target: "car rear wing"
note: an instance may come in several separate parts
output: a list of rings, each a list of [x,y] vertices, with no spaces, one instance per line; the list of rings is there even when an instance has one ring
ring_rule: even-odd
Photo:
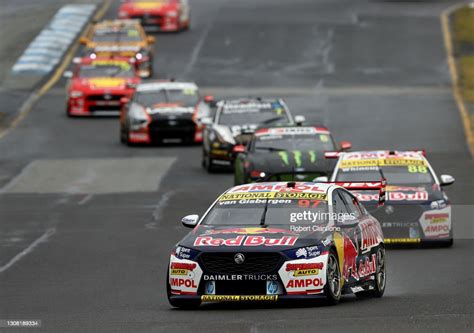
[[[387,184],[385,177],[379,181],[373,182],[362,181],[360,182],[328,182],[342,187],[350,191],[379,190],[378,206],[383,206],[385,202],[386,198],[386,182]]]

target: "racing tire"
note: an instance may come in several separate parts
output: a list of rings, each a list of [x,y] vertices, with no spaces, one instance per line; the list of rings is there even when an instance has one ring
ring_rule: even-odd
[[[212,165],[212,161],[211,157],[207,154],[206,155],[205,150],[203,150],[203,156],[202,165],[205,170],[209,173],[213,173],[215,170],[215,169]]]
[[[338,260],[338,257],[334,249],[329,252],[326,270],[326,284],[324,288],[325,300],[328,305],[336,305],[340,300],[342,292],[341,279],[341,271]]]
[[[171,296],[171,292],[169,282],[169,271],[167,274],[166,284],[167,286],[167,294],[168,300],[171,306],[182,309],[195,309],[199,307],[202,301],[198,300],[180,300],[172,299]]]
[[[379,298],[383,296],[385,290],[386,284],[386,267],[385,250],[383,247],[379,247],[376,254],[376,267],[375,278],[372,285],[373,289],[369,290],[362,291],[355,294],[357,298]]]

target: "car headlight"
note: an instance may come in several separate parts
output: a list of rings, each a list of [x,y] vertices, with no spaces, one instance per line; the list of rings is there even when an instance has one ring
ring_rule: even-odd
[[[445,200],[441,199],[440,200],[432,201],[430,205],[431,209],[435,210],[437,209],[441,209],[447,206]]]
[[[71,98],[75,98],[82,97],[83,96],[83,92],[81,91],[71,91],[69,94],[69,95]]]
[[[288,250],[284,252],[289,258],[294,259],[308,259],[318,257],[323,251],[324,247],[321,245],[317,245],[313,246],[310,246],[304,247]]]
[[[196,257],[199,252],[199,251],[188,248],[178,245],[174,250],[172,253],[174,256],[180,259],[183,259],[192,260]]]
[[[137,130],[147,125],[149,119],[148,115],[143,107],[135,103],[133,103],[130,107],[128,114],[129,119],[130,123],[130,129],[133,130]]]

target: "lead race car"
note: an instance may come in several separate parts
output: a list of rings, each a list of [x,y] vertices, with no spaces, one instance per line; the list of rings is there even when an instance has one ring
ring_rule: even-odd
[[[125,0],[119,8],[118,15],[119,19],[138,19],[144,28],[148,30],[161,31],[165,32],[189,29],[190,25],[190,8],[188,0]]]
[[[286,181],[290,180],[309,181],[319,176],[330,175],[335,165],[335,161],[324,159],[324,151],[345,150],[350,149],[351,143],[346,141],[336,144],[329,130],[323,126],[282,126],[261,128],[257,130],[248,145],[236,157],[234,169],[234,185],[258,181]]]
[[[197,307],[203,302],[230,301],[274,301],[281,300],[324,299],[330,304],[336,304],[344,293],[354,293],[358,296],[371,297],[382,297],[386,284],[386,268],[383,235],[378,221],[361,206],[355,196],[337,184],[302,182],[279,182],[275,183],[246,184],[231,188],[218,197],[201,219],[196,215],[186,216],[181,222],[194,230],[176,244],[172,252],[167,273],[167,291],[170,304],[176,307]],[[343,184],[353,189],[378,189],[381,205],[384,197],[384,181],[364,184]]]
[[[206,118],[202,120],[207,124],[203,135],[203,142],[202,165],[208,172],[212,172],[217,168],[232,168],[236,156],[249,141],[257,128],[261,126],[273,126],[296,125],[302,124],[305,120],[303,116],[293,116],[283,100],[279,99],[247,98],[249,99],[222,100],[217,103],[217,110],[213,118]]]
[[[362,179],[372,181],[378,179],[383,175],[387,182],[386,193],[386,203],[384,207],[376,207],[377,193],[354,191],[355,195],[380,222],[385,236],[385,244],[422,244],[448,246],[453,245],[453,234],[451,204],[442,187],[454,184],[454,178],[449,175],[441,175],[439,178],[425,156],[425,150],[409,151],[381,151],[364,151],[341,153],[327,152],[326,157],[339,159],[330,180],[337,182],[356,182]],[[326,177],[321,177],[316,179],[323,182]]]
[[[122,143],[129,144],[145,144],[158,143],[165,140],[176,139],[190,143],[201,143],[204,125],[200,119],[210,116],[213,96],[201,96],[197,84],[190,82],[158,81],[139,84],[132,98],[126,98],[122,100],[123,107],[120,119],[120,138]]]

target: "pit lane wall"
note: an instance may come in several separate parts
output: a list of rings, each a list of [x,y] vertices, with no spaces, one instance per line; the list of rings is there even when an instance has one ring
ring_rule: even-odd
[[[46,27],[37,35],[17,61],[12,68],[12,75],[20,75],[43,76],[50,74],[54,68],[58,65],[67,51],[87,24],[97,9],[97,5],[93,4],[69,4],[60,8]]]

